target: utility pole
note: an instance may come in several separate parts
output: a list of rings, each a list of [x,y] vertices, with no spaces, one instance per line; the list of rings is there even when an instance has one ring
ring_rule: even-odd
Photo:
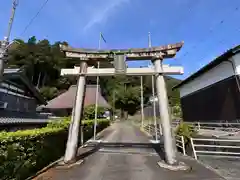
[[[148,32],[148,47],[151,48],[152,47],[151,38],[151,34],[152,33]]]
[[[158,139],[158,133],[157,126],[158,122],[157,124],[156,111],[156,105],[155,98],[156,100],[155,95],[155,77],[156,76],[152,75],[152,88],[153,104],[153,116],[155,128],[155,139],[157,143]],[[150,49],[152,46],[151,38],[151,34],[149,31],[148,36],[148,45]],[[162,133],[161,126],[161,122],[159,126],[160,128],[160,135],[162,134],[161,131]]]
[[[114,87],[113,94],[113,111],[112,113],[113,117],[114,122],[115,120],[115,89]]]
[[[143,92],[143,76],[140,76],[140,79],[141,83],[140,81],[141,87],[141,125],[143,129],[144,121],[144,107]]]
[[[18,4],[18,0],[13,0],[11,15],[9,20],[8,29],[6,35],[0,45],[0,78],[1,80],[3,75],[4,69],[4,59],[9,43],[9,39],[11,32],[14,19],[15,15],[16,8]]]
[[[99,85],[99,76],[97,76],[96,85],[97,83],[95,98],[95,111],[94,126],[94,134],[93,139],[96,140],[97,124],[97,120],[98,116],[97,118],[98,112],[98,101]],[[99,40],[98,48],[100,51],[101,47],[101,31],[100,33]],[[99,69],[100,63],[98,60],[97,65],[97,69]]]

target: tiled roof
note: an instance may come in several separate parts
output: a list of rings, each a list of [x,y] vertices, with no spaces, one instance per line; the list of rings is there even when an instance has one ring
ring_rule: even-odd
[[[49,109],[69,109],[73,108],[75,97],[76,92],[77,88],[75,84],[68,89],[68,90],[57,97],[49,101],[47,105],[42,108]],[[96,85],[87,85],[86,90],[85,98],[84,102],[84,106],[95,104],[96,94]],[[104,107],[111,107],[103,97],[100,92],[100,88],[99,87],[99,91],[98,102],[99,106]]]
[[[36,119],[32,118],[12,118],[4,117],[0,117],[0,125],[3,124],[12,124],[27,123],[35,123],[37,124],[42,123],[46,123],[50,121],[49,119],[38,119],[34,118]]]

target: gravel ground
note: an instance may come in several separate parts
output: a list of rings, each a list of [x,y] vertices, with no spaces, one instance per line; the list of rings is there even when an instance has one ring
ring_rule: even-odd
[[[200,161],[216,170],[219,174],[228,180],[240,180],[240,159],[234,159],[214,157],[200,157]]]

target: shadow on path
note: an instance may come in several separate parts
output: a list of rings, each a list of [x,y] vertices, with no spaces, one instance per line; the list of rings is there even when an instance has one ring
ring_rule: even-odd
[[[102,147],[106,147],[121,148],[119,147],[126,148],[153,148],[153,143],[140,143],[124,142],[101,142],[99,143],[91,143],[86,146],[89,147],[93,147],[98,146]]]
[[[97,144],[94,146],[89,146],[83,147],[78,149],[76,160],[78,161],[87,157],[97,152],[98,152],[99,148],[100,150],[100,146],[101,145]]]
[[[79,155],[80,158],[85,158],[85,157],[90,155],[96,152],[101,148],[110,148],[112,149],[117,148],[121,148],[142,149],[151,149],[155,150],[155,152],[159,155],[162,160],[165,160],[165,155],[163,145],[162,143],[140,143],[122,142],[101,142],[99,143],[91,143],[87,144],[87,146],[82,148],[85,149],[86,147],[86,149],[91,147],[92,149],[87,152],[84,153]]]

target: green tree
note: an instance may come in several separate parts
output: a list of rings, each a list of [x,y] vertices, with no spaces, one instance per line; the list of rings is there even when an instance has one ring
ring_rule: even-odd
[[[32,36],[32,37],[28,39],[28,44],[36,44],[37,40],[35,36]]]
[[[42,87],[40,90],[40,92],[44,98],[48,101],[56,97],[59,93],[58,89],[55,87]]]
[[[94,119],[95,117],[95,105],[90,105],[86,107],[85,106],[83,115],[85,120],[87,120]],[[106,108],[99,106],[97,110],[97,115],[98,119],[99,117],[103,117],[104,113],[108,110]]]
[[[113,106],[117,109],[120,109],[122,118],[127,118],[128,114],[132,115],[139,109],[141,100],[140,95],[140,86],[133,82],[133,79],[130,78],[125,76],[115,76],[117,77],[105,78],[101,78],[100,83],[103,88],[103,93],[110,103]]]
[[[32,36],[26,43],[21,40],[16,40],[21,43],[13,50],[9,52],[8,61],[8,67],[24,67],[27,76],[29,77],[33,84],[40,88],[46,86],[56,86],[60,77],[60,69],[67,67],[74,64],[66,60],[64,56],[64,53],[60,51],[59,44],[62,42],[56,42],[55,44],[51,45],[48,40],[45,39],[37,42],[36,37]]]
[[[132,115],[135,114],[138,109],[139,109],[141,101],[140,91],[140,87],[138,86],[130,86],[128,87],[124,88],[119,88],[116,92],[116,99],[115,104],[116,108],[121,109],[122,116],[124,116],[124,118],[127,118],[128,114]]]

